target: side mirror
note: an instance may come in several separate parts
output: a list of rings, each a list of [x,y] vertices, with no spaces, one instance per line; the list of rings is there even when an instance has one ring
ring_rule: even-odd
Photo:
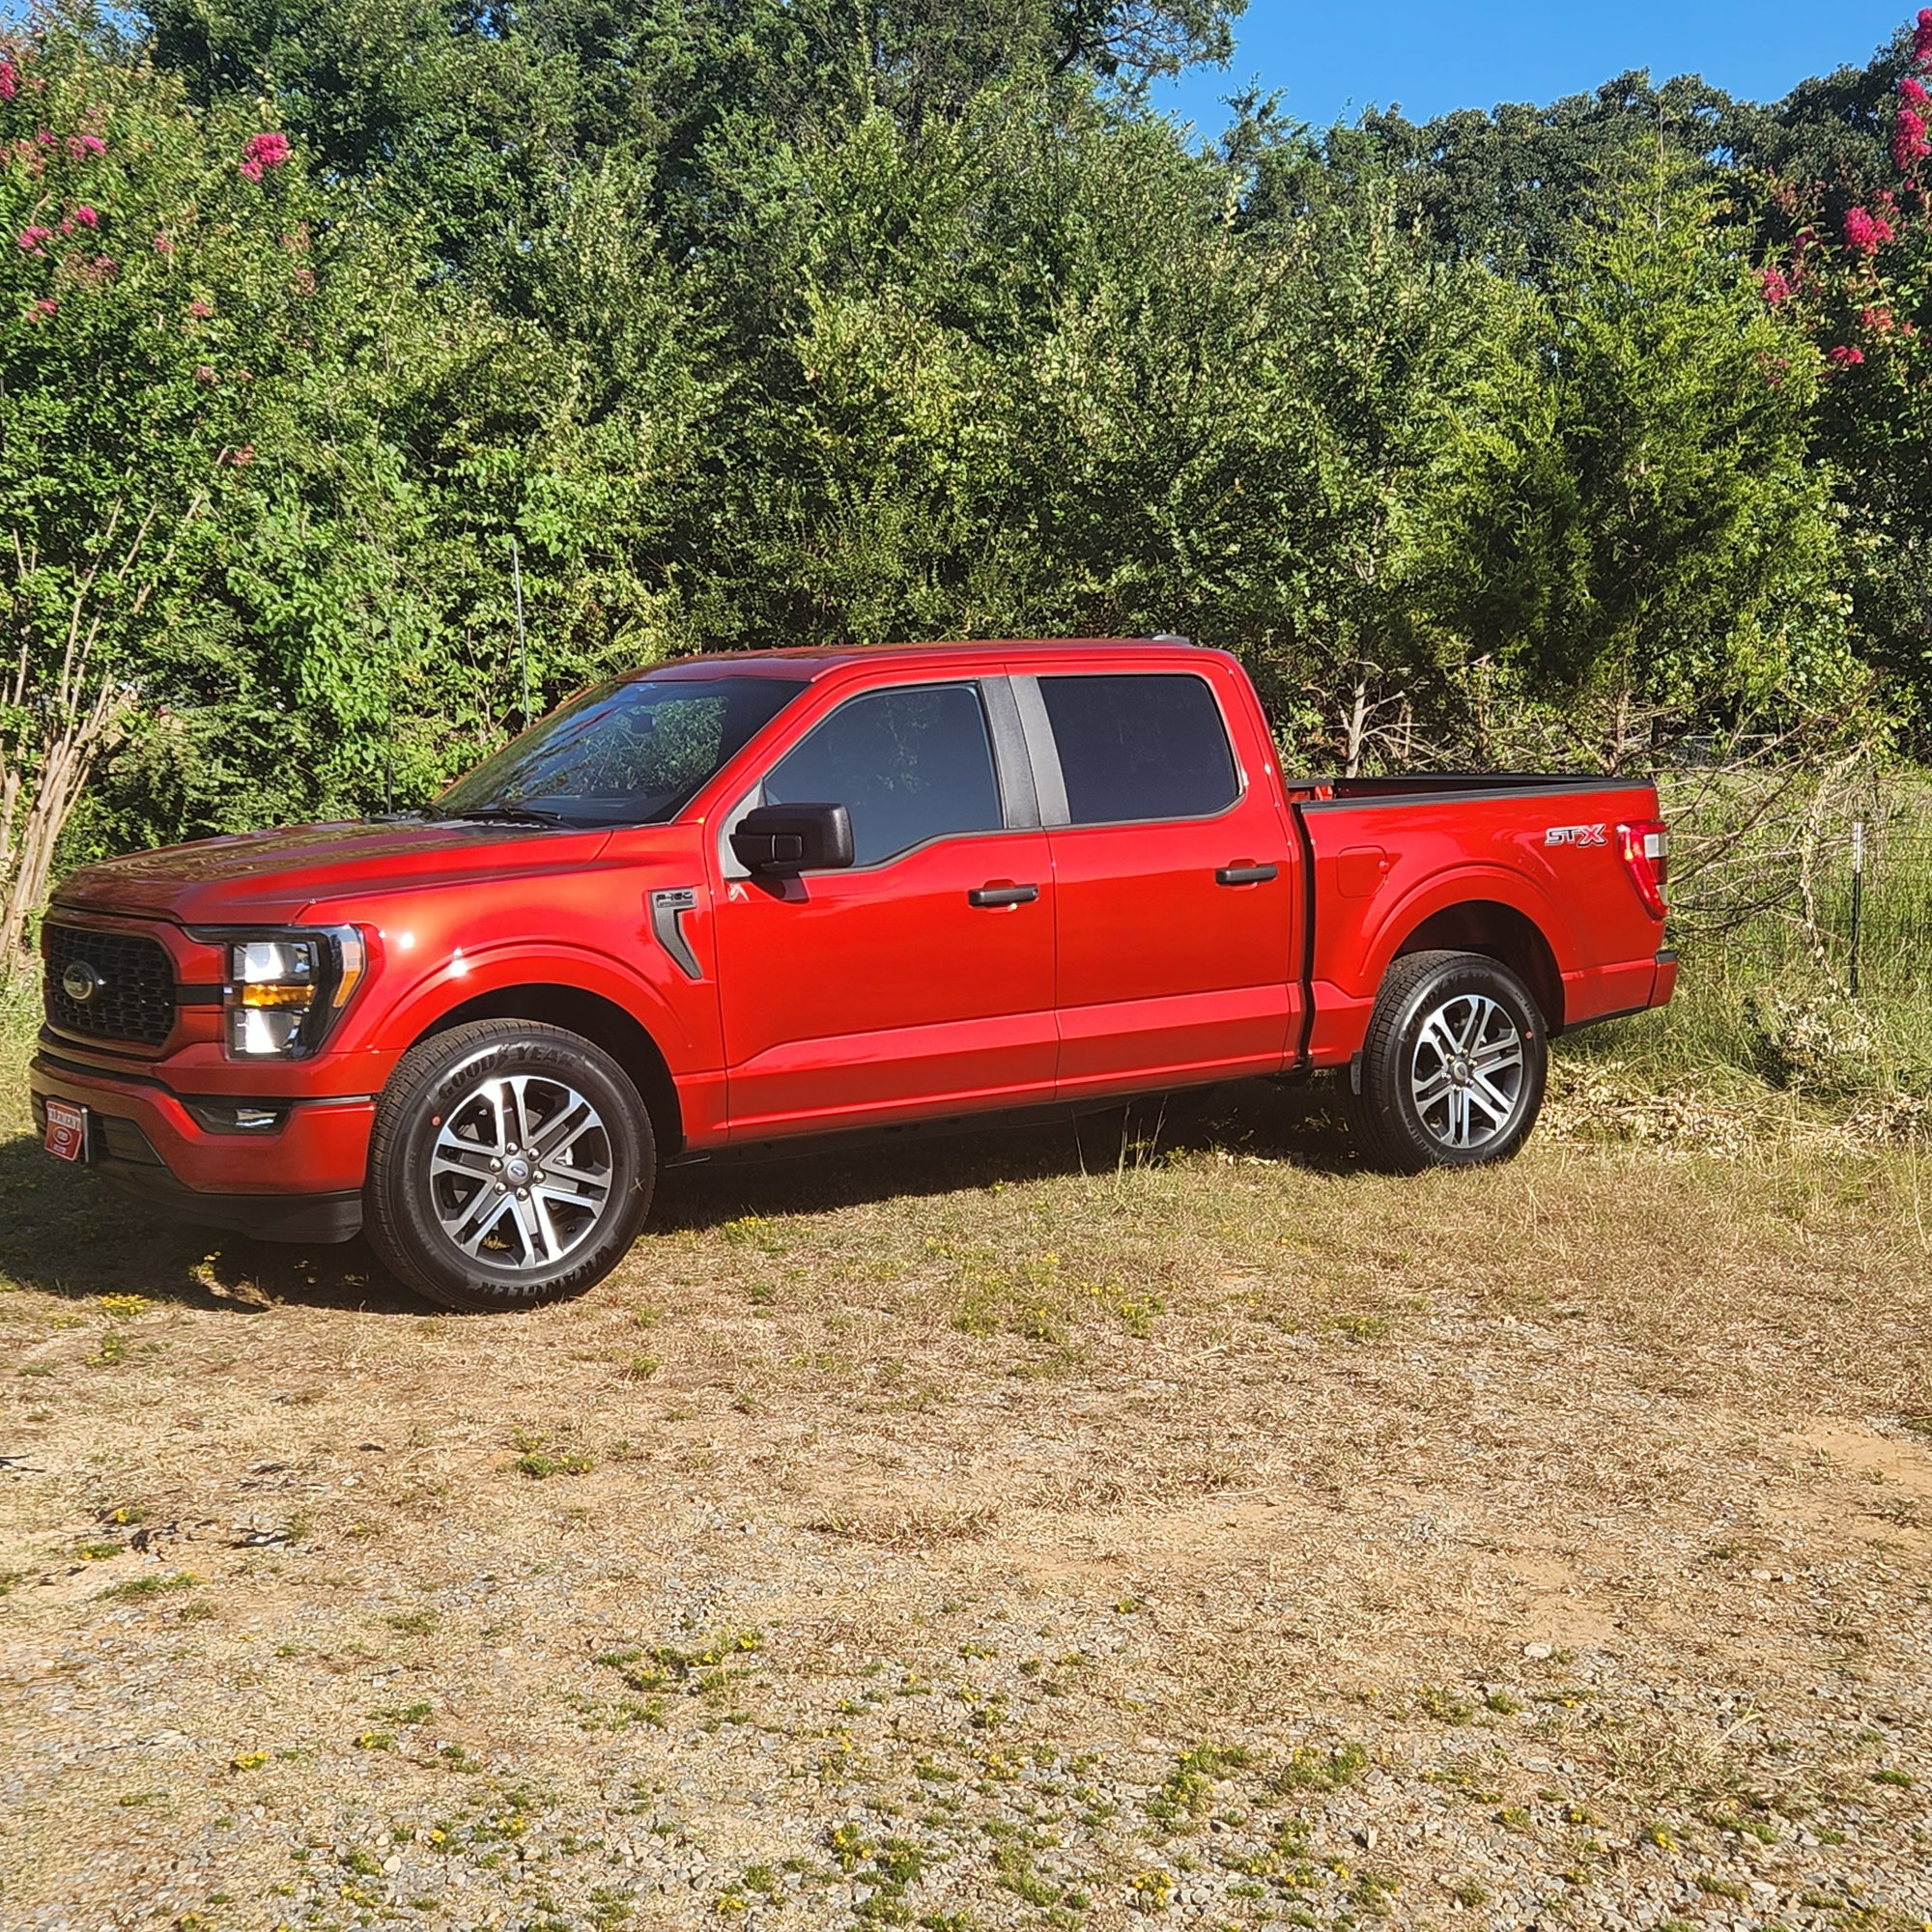
[[[729,838],[734,856],[753,873],[788,875],[806,871],[850,867],[854,863],[853,838],[847,808],[835,804],[799,804],[757,807],[741,818]]]

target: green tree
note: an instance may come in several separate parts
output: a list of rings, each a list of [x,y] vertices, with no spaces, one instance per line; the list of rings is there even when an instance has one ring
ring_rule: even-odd
[[[1470,412],[1451,509],[1440,527],[1453,546],[1440,564],[1435,610],[1518,694],[1555,708],[1580,753],[1614,768],[1654,756],[1660,733],[1719,725],[1752,702],[1832,702],[1850,688],[1838,548],[1827,475],[1809,461],[1809,433],[1821,359],[1802,332],[1766,307],[1736,234],[1720,225],[1718,195],[1658,145],[1650,164],[1608,182],[1563,285],[1526,312],[1513,354],[1496,356],[1481,408]]]

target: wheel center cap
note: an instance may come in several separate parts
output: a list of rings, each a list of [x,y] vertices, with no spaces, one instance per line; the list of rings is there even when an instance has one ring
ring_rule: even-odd
[[[509,1157],[504,1163],[503,1174],[506,1181],[513,1186],[523,1186],[528,1183],[533,1171],[532,1163],[528,1157],[520,1154]]]
[[[1459,1084],[1467,1084],[1471,1077],[1471,1063],[1465,1058],[1460,1056],[1451,1063],[1451,1077]]]

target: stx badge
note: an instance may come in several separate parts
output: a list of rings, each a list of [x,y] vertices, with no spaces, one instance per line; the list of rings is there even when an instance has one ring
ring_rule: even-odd
[[[1544,841],[1547,847],[1565,846],[1599,846],[1607,844],[1606,828],[1604,823],[1548,828]]]

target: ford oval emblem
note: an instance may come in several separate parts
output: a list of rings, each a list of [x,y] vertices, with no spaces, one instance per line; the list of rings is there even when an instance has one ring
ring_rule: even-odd
[[[62,976],[61,986],[68,998],[79,1005],[84,1005],[91,1001],[104,983],[102,978],[91,964],[77,960],[68,966]]]

